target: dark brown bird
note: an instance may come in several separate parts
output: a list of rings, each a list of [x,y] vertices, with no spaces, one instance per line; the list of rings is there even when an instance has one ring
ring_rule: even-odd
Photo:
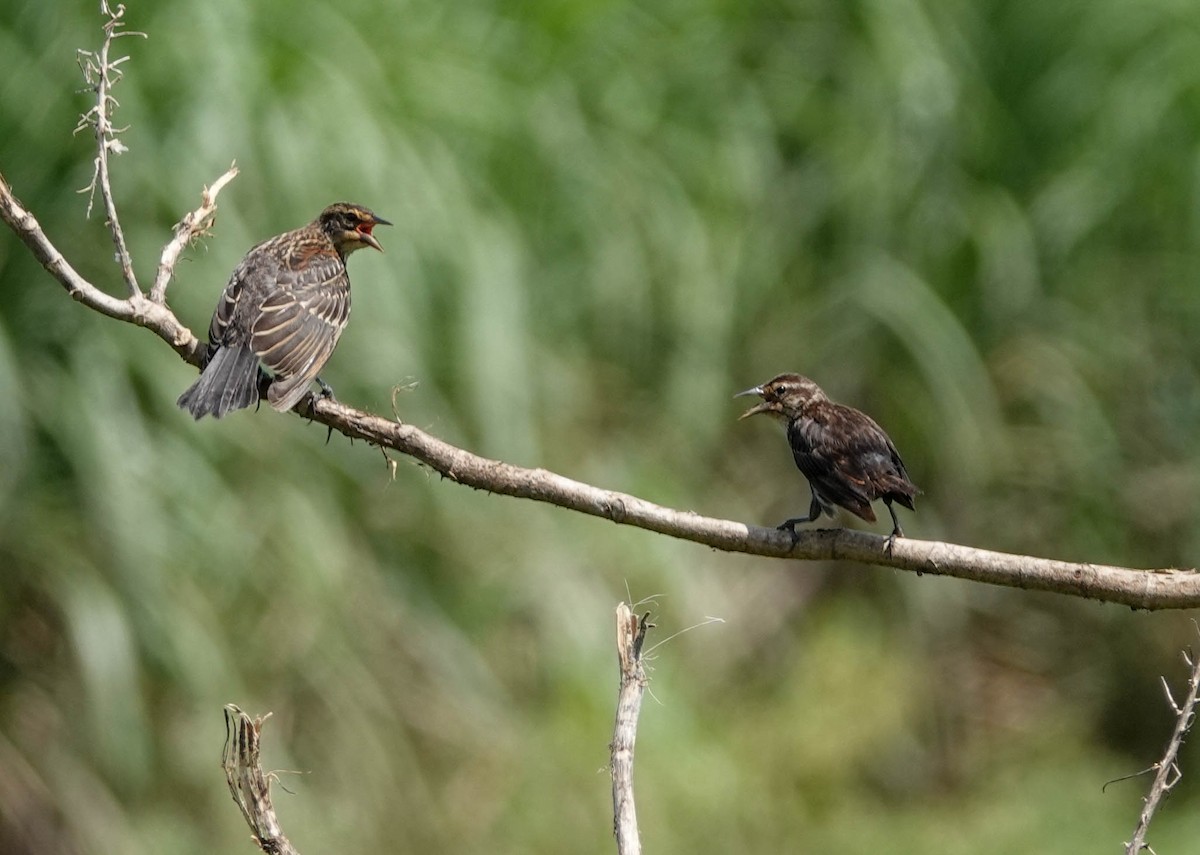
[[[317,376],[330,356],[348,320],[350,309],[350,287],[345,258],[363,246],[383,250],[371,231],[375,226],[392,224],[363,206],[339,202],[326,208],[313,223],[262,242],[249,251],[232,274],[210,323],[207,360],[199,379],[181,395],[176,403],[198,419],[209,413],[216,418],[259,402],[259,363],[273,373],[266,399],[275,410],[287,411],[301,400],[315,379],[325,395],[332,392]]]
[[[812,498],[808,516],[786,520],[779,528],[794,533],[796,524],[815,521],[824,513],[833,517],[835,504],[870,522],[877,521],[870,503],[882,498],[895,524],[888,547],[903,533],[893,507],[894,501],[913,511],[913,498],[919,491],[909,478],[902,460],[891,439],[873,419],[856,409],[831,401],[819,386],[807,377],[795,374],[783,374],[762,385],[741,392],[736,396],[759,395],[763,400],[744,413],[740,419],[764,412],[783,422],[796,465],[809,482]]]

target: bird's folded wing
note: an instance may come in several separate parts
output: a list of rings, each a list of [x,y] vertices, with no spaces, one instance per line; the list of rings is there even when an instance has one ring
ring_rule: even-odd
[[[821,413],[819,418],[800,419],[788,433],[797,466],[823,496],[871,520],[870,502],[879,496],[903,488],[907,481],[899,456],[887,435],[873,420],[859,412],[840,408],[831,408]]]
[[[309,266],[301,276],[285,272],[280,273],[279,285],[264,298],[252,328],[252,347],[265,366],[281,378],[295,378],[301,386],[312,380],[327,361],[348,318],[350,306],[349,284],[340,260],[335,263]]]

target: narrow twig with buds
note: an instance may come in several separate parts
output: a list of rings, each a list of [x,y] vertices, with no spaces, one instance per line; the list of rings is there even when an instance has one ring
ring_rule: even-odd
[[[237,176],[238,170],[234,162],[227,171],[217,179],[211,187],[205,187],[202,193],[202,201],[199,207],[185,215],[174,228],[174,237],[163,248],[155,281],[149,295],[151,301],[160,305],[164,303],[166,291],[180,254],[192,241],[204,235],[211,226],[215,218],[217,196],[223,187]]]
[[[89,194],[87,213],[89,217],[98,188],[105,208],[106,219],[116,250],[116,258],[131,296],[142,296],[134,271],[131,259],[119,220],[110,182],[108,157],[110,152],[118,155],[128,150],[118,138],[127,128],[116,128],[112,122],[112,117],[119,104],[112,94],[112,86],[122,78],[120,66],[130,59],[128,55],[111,60],[110,51],[114,39],[127,36],[147,37],[145,33],[123,30],[125,6],[119,3],[114,9],[108,0],[102,0],[101,11],[110,18],[104,25],[105,37],[99,52],[78,50],[78,59],[85,81],[95,94],[96,104],[82,116],[76,128],[76,133],[86,128],[93,129],[97,148],[92,179],[89,185],[78,192]]]
[[[1181,706],[1176,702],[1165,678],[1161,678],[1166,697],[1176,717],[1176,723],[1170,740],[1161,759],[1152,768],[1156,774],[1144,802],[1134,834],[1125,849],[1126,855],[1136,855],[1143,850],[1154,852],[1145,841],[1149,826],[1158,807],[1183,776],[1178,761],[1178,753],[1195,718],[1195,709],[1200,691],[1200,658],[1186,650],[1181,656],[1191,670],[1187,685],[1187,693]]]

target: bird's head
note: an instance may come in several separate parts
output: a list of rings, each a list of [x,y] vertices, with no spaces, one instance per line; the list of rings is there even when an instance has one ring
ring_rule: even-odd
[[[808,378],[797,374],[782,374],[761,385],[740,392],[734,397],[757,395],[763,399],[740,416],[739,420],[761,413],[765,413],[786,422],[798,415],[801,411],[812,403],[827,400],[826,395],[817,384]]]
[[[368,246],[382,252],[383,248],[371,232],[376,225],[391,225],[391,223],[364,207],[350,203],[340,202],[328,206],[319,216],[318,223],[337,248],[341,255],[345,256],[358,249]]]

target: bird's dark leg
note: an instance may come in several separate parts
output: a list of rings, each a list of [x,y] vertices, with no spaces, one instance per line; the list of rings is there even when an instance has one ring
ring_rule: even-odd
[[[814,490],[813,492],[808,515],[801,518],[795,518],[789,519],[777,526],[778,530],[788,531],[792,533],[793,537],[797,536],[795,526],[802,523],[812,522],[819,519],[823,511],[823,507]]]
[[[320,394],[322,398],[329,400],[335,400],[334,393],[332,387],[324,381],[320,376],[315,376],[315,382],[320,386]],[[328,445],[332,437],[333,426],[329,424],[327,433],[326,444]],[[315,400],[312,402],[315,404]]]
[[[334,394],[332,387],[323,380],[319,375],[314,378],[320,389],[320,397],[327,400],[336,400]],[[308,400],[309,404],[310,413],[315,415],[315,410],[316,398],[310,396]],[[326,445],[328,445],[332,436],[333,426],[329,424],[327,432]]]
[[[884,501],[894,523],[894,528],[885,545],[885,552],[890,555],[894,547],[895,541],[897,537],[904,537],[904,535],[892,503],[890,499],[884,497]]]
[[[274,379],[271,375],[264,370],[260,365],[258,369],[257,379],[258,393],[258,399],[255,404],[255,412],[258,413],[262,401],[268,394],[269,388]]]

